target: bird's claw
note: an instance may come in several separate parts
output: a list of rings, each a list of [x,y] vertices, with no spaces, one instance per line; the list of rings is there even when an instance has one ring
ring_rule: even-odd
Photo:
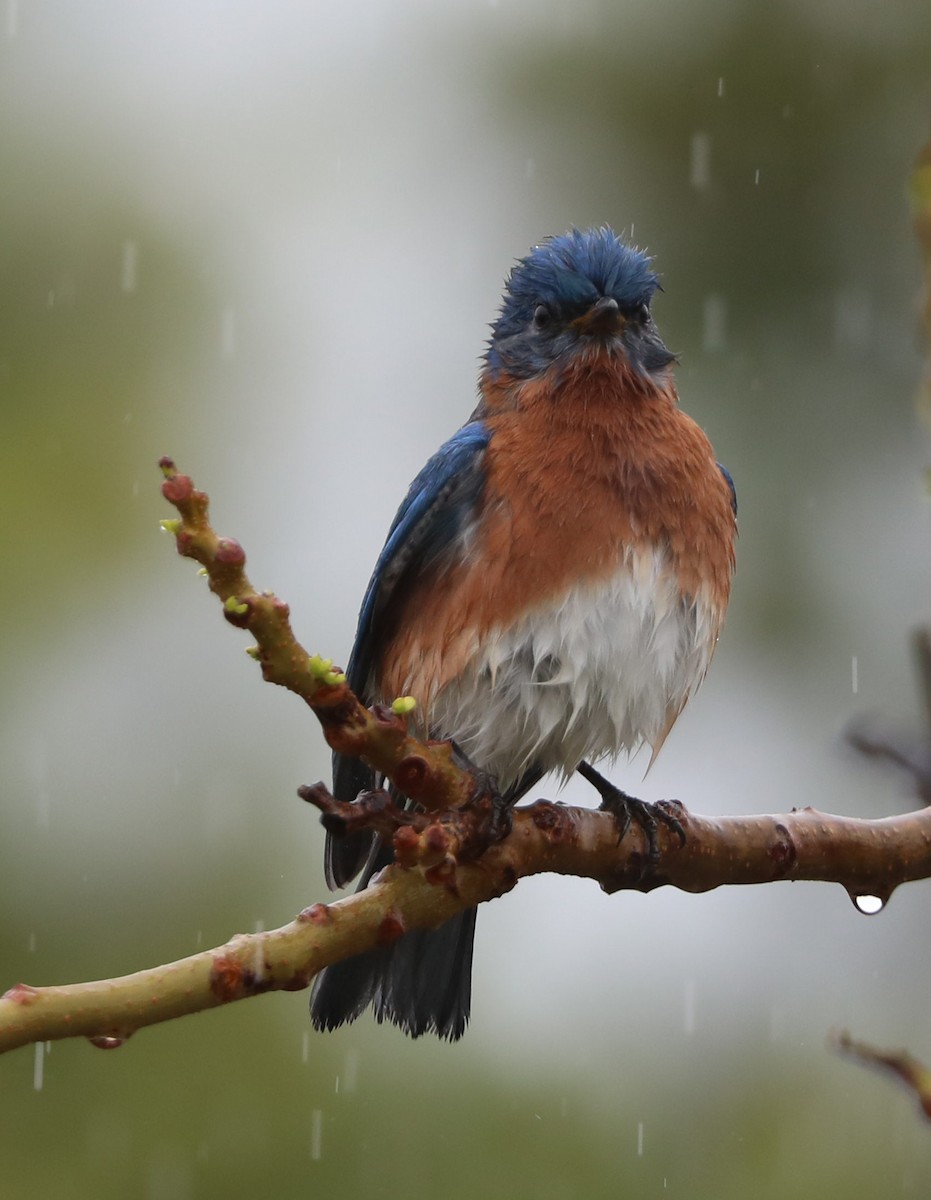
[[[658,863],[660,856],[657,832],[662,823],[678,836],[681,845],[686,843],[685,827],[673,811],[674,806],[665,800],[652,804],[629,795],[613,785],[608,784],[602,792],[601,810],[609,812],[614,819],[618,834],[618,844],[622,840],[633,822],[640,827],[647,840],[647,860],[652,864]]]

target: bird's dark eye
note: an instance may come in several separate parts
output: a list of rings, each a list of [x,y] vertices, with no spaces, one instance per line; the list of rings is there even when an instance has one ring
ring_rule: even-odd
[[[650,309],[648,305],[643,303],[636,306],[633,313],[634,319],[644,324],[648,322],[650,318]]]
[[[552,321],[552,314],[549,308],[543,304],[538,304],[534,311],[533,318],[533,326],[535,330],[542,331],[548,328]]]

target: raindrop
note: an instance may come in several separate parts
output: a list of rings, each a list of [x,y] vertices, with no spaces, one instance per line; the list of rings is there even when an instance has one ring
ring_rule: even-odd
[[[128,240],[123,243],[122,250],[121,273],[121,290],[125,293],[132,293],[136,291],[137,285],[138,257],[138,243],[132,240]]]
[[[858,692],[858,656],[854,655],[851,660],[851,669],[852,691],[855,696]]]
[[[881,912],[885,905],[885,900],[878,896],[870,894],[861,894],[852,896],[854,904],[858,911],[866,915],[873,915]]]
[[[702,318],[703,323],[702,338],[703,350],[707,353],[719,352],[726,349],[726,330],[727,316],[726,305],[723,297],[717,294],[710,294],[704,299]]]
[[[687,1037],[693,1035],[695,1031],[695,981],[690,979],[686,981],[684,1003],[684,1031]]]
[[[28,953],[32,954],[36,953],[37,941],[35,932],[31,932],[28,941]]]
[[[90,1044],[100,1049],[107,1050],[119,1048],[123,1046],[125,1042],[125,1038],[109,1035],[99,1035],[88,1039]]]
[[[359,1056],[357,1049],[349,1049],[346,1054],[344,1069],[342,1073],[342,1087],[344,1094],[349,1095],[355,1092],[358,1082]]]
[[[307,1063],[309,1059],[309,1032],[305,1031],[302,1036],[301,1058],[303,1063]]]
[[[639,1122],[637,1128],[637,1157],[643,1157],[643,1144],[644,1126],[643,1122]]]
[[[35,1051],[33,1081],[33,1086],[35,1091],[41,1091],[43,1087],[44,1061],[45,1045],[41,1042],[35,1043]]]
[[[236,315],[232,306],[228,305],[223,309],[221,320],[221,357],[230,357],[234,355],[236,347]]]
[[[725,94],[725,84],[724,77],[719,77],[717,83],[717,95],[719,98],[723,98]]]
[[[755,170],[754,181],[755,185],[758,186],[760,182],[760,170],[759,168]]]
[[[709,134],[705,132],[697,132],[692,136],[690,151],[690,185],[698,190],[703,190],[709,187],[711,179],[710,174],[711,139]]]
[[[313,1109],[311,1115],[311,1139],[310,1156],[313,1161],[318,1161],[321,1157],[322,1127],[322,1110],[318,1109]]]
[[[864,288],[851,287],[837,291],[834,300],[834,340],[839,349],[862,356],[871,343],[871,331],[874,325],[873,307],[870,296]]]
[[[252,970],[256,980],[261,981],[265,978],[266,972],[266,968],[264,947],[261,940],[257,940],[254,949],[253,955]],[[262,933],[262,922],[257,923],[256,933]]]

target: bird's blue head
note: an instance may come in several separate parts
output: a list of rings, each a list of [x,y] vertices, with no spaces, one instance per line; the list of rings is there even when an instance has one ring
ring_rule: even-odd
[[[659,283],[648,256],[623,242],[609,227],[581,231],[575,229],[541,243],[515,265],[508,279],[499,316],[494,323],[485,361],[493,375],[502,370],[523,380],[539,374],[596,340],[623,352],[631,366],[640,373],[651,374],[665,369],[674,359],[661,340],[651,318],[650,303]]]

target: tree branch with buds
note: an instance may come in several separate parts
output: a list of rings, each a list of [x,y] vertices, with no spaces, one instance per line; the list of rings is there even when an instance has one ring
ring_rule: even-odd
[[[666,885],[697,893],[720,886],[804,879],[840,883],[865,913],[881,907],[900,883],[931,877],[931,808],[872,822],[828,815],[806,807],[779,816],[699,817],[672,802],[687,835],[684,844],[668,826],[658,829],[659,861],[651,862],[644,832],[634,823],[620,840],[610,814],[541,801],[516,809],[509,830],[503,832],[494,820],[495,796],[488,780],[477,778],[459,764],[449,744],[418,740],[406,726],[415,701],[403,696],[389,706],[364,707],[330,661],[307,653],[292,633],[287,605],[269,592],[257,592],[245,574],[245,554],[236,540],[218,536],[209,522],[207,496],[163,458],[163,494],[179,514],[162,525],[174,536],[179,554],[199,562],[228,622],[249,632],[256,642],[249,652],[259,663],[264,678],[297,694],[315,713],[331,748],[363,758],[417,806],[412,811],[398,807],[384,790],[366,793],[351,805],[336,801],[323,784],[298,789],[334,834],[367,828],[392,841],[396,860],[361,893],[329,904],[314,903],[281,929],[235,936],[223,946],[118,979],[51,987],[16,984],[0,1000],[0,1052],[33,1042],[80,1036],[103,1048],[119,1046],[139,1028],[273,990],[300,990],[325,966],[395,939],[414,928],[435,927],[459,912],[507,893],[522,877],[546,871],[593,879],[608,893],[630,888],[645,891]]]

